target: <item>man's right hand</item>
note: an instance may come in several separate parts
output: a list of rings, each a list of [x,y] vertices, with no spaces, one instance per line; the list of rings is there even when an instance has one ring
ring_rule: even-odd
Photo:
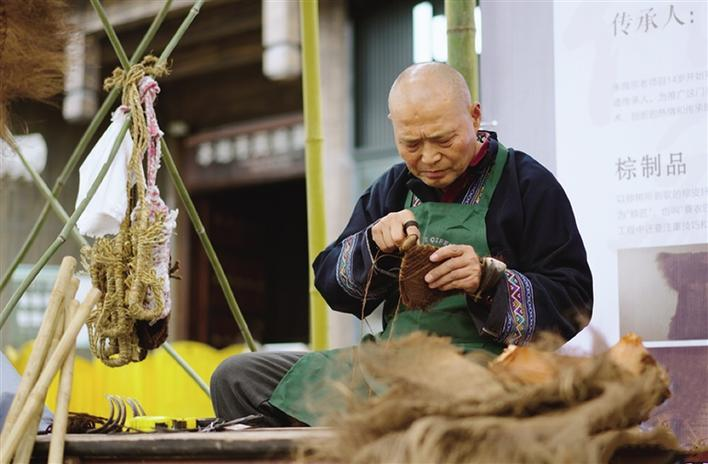
[[[409,225],[404,232],[404,225],[410,221],[415,221],[415,215],[409,210],[405,209],[400,211],[388,214],[378,221],[372,228],[372,238],[381,251],[388,253],[398,251],[401,246],[408,235],[416,235],[420,238],[420,231],[416,225]]]

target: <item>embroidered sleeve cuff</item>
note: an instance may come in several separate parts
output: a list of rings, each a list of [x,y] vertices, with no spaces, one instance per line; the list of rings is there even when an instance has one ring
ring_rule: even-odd
[[[521,273],[513,270],[507,270],[497,290],[497,295],[503,296],[498,303],[506,306],[504,322],[499,339],[507,344],[523,345],[528,343],[532,338],[535,330],[536,318],[536,311],[532,284],[528,278]]]
[[[475,303],[468,297],[468,304],[473,320],[482,334],[485,334],[497,341],[507,344],[524,345],[532,339],[535,330],[536,318],[536,312],[532,285],[529,279],[519,272],[507,269],[496,287],[492,301],[487,305]]]
[[[337,262],[336,277],[337,282],[344,291],[351,296],[358,299],[362,298],[364,293],[362,285],[357,283],[353,272],[354,251],[360,234],[354,234],[344,239]]]
[[[385,295],[391,284],[397,281],[400,264],[400,258],[395,255],[379,253],[378,258],[373,260],[379,250],[370,238],[370,227],[362,231],[351,235],[343,240],[337,262],[336,277],[337,283],[349,296],[361,300],[366,296],[367,300],[379,298]]]

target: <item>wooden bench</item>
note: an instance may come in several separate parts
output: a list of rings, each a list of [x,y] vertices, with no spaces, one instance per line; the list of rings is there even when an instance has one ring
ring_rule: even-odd
[[[303,441],[313,439],[326,439],[332,436],[331,430],[324,428],[284,428],[280,429],[250,429],[204,433],[192,432],[157,433],[135,434],[130,433],[106,435],[90,434],[68,434],[65,445],[65,461],[85,463],[98,462],[120,462],[124,463],[139,462],[206,462],[235,461],[260,462],[290,462],[294,452]],[[46,462],[51,436],[45,435],[38,437],[33,456],[33,462]]]

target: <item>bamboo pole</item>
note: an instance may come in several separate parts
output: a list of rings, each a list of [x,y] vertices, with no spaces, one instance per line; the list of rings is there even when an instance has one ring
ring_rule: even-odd
[[[317,0],[300,0],[300,7],[302,44],[303,92],[304,117],[306,132],[305,151],[308,224],[308,251],[309,263],[313,262],[319,252],[326,247],[326,236],[322,157],[322,148],[323,142],[320,91],[319,29]],[[314,275],[312,267],[308,265],[309,275],[310,319],[310,343],[313,350],[325,349],[328,345],[327,324],[327,307],[322,297],[314,286]]]
[[[67,256],[62,260],[56,280],[50,294],[47,308],[34,343],[32,351],[11,405],[5,419],[4,426],[0,435],[0,443],[5,442],[16,420],[23,408],[32,387],[38,378],[50,347],[58,316],[67,286],[71,279],[77,262],[73,257]]]
[[[56,239],[34,265],[26,277],[15,291],[6,305],[0,313],[0,329],[2,327],[26,290],[39,273],[62,244],[64,243],[69,232],[83,212],[94,195],[98,187],[103,180],[118,151],[118,149],[127,131],[130,124],[130,117],[128,116],[119,133],[112,147],[108,158],[102,167],[93,183],[90,187],[85,198],[74,211]]]
[[[50,349],[48,352],[47,359],[54,353],[64,331],[70,320],[69,307],[73,301],[79,286],[79,279],[74,277],[70,281],[67,286],[57,319],[53,338]],[[43,415],[43,408],[41,407],[35,413],[28,426],[27,432],[21,440],[14,457],[13,464],[29,464],[36,439],[37,431]],[[62,462],[59,460],[55,460],[49,459],[48,462]],[[71,351],[71,358],[73,363],[73,348]],[[59,411],[55,411],[55,423],[56,421],[56,413]]]
[[[474,0],[445,0],[444,4],[447,24],[448,64],[458,70],[464,77],[470,89],[473,103],[479,101],[479,84],[477,58],[475,47],[475,36],[476,30],[474,20]]]
[[[40,408],[31,418],[27,429],[27,433],[21,438],[13,459],[13,464],[25,464],[29,463],[34,446],[39,426],[44,409]],[[53,353],[63,332],[63,327],[65,319],[63,311],[63,303],[62,308],[57,316],[55,328],[50,348],[48,352],[48,358]]]
[[[164,164],[168,171],[197,234],[213,269],[223,292],[230,310],[243,336],[246,343],[251,351],[257,351],[255,343],[237,302],[222,266],[216,254],[202,222],[191,199],[172,157],[169,148],[162,138],[161,143]]]
[[[10,429],[7,438],[0,442],[0,464],[6,464],[14,454],[22,436],[26,433],[27,427],[36,410],[41,409],[52,379],[63,363],[69,352],[75,344],[78,333],[85,322],[91,309],[99,300],[101,293],[93,287],[77,310],[76,314],[72,317],[68,327],[62,336],[55,351],[50,357],[31,391],[23,408],[16,421]]]
[[[210,392],[209,387],[201,378],[197,373],[176,351],[168,342],[164,342],[162,347],[183,369],[197,384],[202,391],[210,398]]]
[[[163,159],[177,191],[184,205],[216,276],[233,317],[244,338],[246,343],[251,351],[257,351],[255,343],[237,302],[219,259],[218,258],[186,188],[183,182],[165,141],[161,138],[161,144]],[[113,48],[121,63],[124,64],[126,60],[126,55],[99,1],[90,0],[103,24]],[[163,62],[176,45],[172,40],[161,55],[158,61]],[[202,1],[198,1],[190,12],[194,11],[194,16],[198,13]],[[176,359],[177,351],[168,349],[168,353]],[[206,385],[202,382],[198,382],[201,387]],[[192,373],[196,374],[192,369]]]
[[[69,217],[65,210],[54,196],[48,186],[34,168],[29,163],[25,158],[15,140],[11,137],[10,141],[13,149],[30,175],[33,182],[53,211],[65,224],[68,221]],[[77,228],[73,227],[71,230],[72,237],[76,240],[80,247],[83,246],[88,245],[88,243],[79,232]]]
[[[78,206],[57,238],[44,253],[30,271],[27,277],[23,281],[0,313],[0,329],[2,327],[21,297],[39,272],[46,264],[56,251],[66,240],[67,233],[75,224],[81,214],[88,204],[106,173],[117,152],[120,142],[124,136],[128,128],[130,119],[127,118],[113,146],[108,160],[101,169],[97,178],[91,186],[84,201]],[[198,13],[203,0],[197,0],[170,41],[160,57],[161,62],[166,61],[172,51]]]
[[[247,344],[252,351],[257,351],[255,343],[225,274],[191,199],[178,171],[165,141],[161,138],[161,146],[164,160],[174,184],[192,222],[216,275],[223,292],[229,308]],[[113,49],[122,65],[126,66],[126,56],[123,48],[108,19],[102,6],[98,0],[91,0],[92,5],[96,11],[103,25]],[[210,393],[208,386],[168,342],[162,346],[199,386],[209,397]],[[198,0],[195,4],[179,30],[185,30],[200,10],[203,0]],[[177,41],[171,40],[159,58],[159,62],[164,62],[174,49]]]
[[[106,13],[99,0],[90,0],[91,4],[98,16],[103,26],[103,28],[112,45],[122,67],[127,71],[129,67],[129,60],[122,46],[120,46],[118,39],[114,29],[108,18]],[[119,44],[119,45],[116,49],[116,44]]]
[[[185,371],[197,384],[202,391],[209,397],[210,393],[208,386],[179,354],[171,346],[167,341],[162,345],[168,353]],[[198,0],[188,14],[182,24],[169,43],[167,48],[160,57],[161,62],[166,60],[176,44],[198,13],[203,0]],[[128,64],[132,64],[136,59],[135,57],[143,53],[149,41],[145,38],[151,39],[165,15],[172,0],[168,0],[151,27],[152,33],[148,32],[143,40],[139,45],[134,56]],[[126,65],[127,57],[115,34],[110,23],[107,23],[107,18],[99,3],[94,4],[98,7],[97,12],[102,20],[106,21],[107,29],[111,31],[110,35],[118,46],[116,52],[121,58],[122,65]],[[33,168],[29,164],[25,164],[26,168],[30,171],[41,192],[46,195],[46,186]],[[52,195],[46,199],[55,209],[59,211],[59,215],[66,223],[69,219],[61,206]],[[0,328],[14,307],[16,301],[5,315],[5,309],[0,315]],[[80,234],[76,234],[80,247],[88,244]],[[36,235],[38,228],[33,233]],[[11,270],[8,275],[12,274],[13,270]],[[18,298],[22,296],[23,291]]]
[[[52,188],[52,196],[57,199],[76,165],[85,152],[88,145],[100,125],[103,121],[120,94],[120,88],[114,88],[109,93],[84,133],[61,172]],[[46,219],[51,205],[46,202],[37,220],[30,231],[20,250],[0,280],[0,293],[4,290],[19,264],[24,258],[34,242]],[[131,58],[130,63],[134,64],[140,59],[162,23],[168,12],[173,0],[166,0],[163,6],[153,21]]]
[[[74,345],[70,350],[68,355],[62,366],[52,428],[52,433],[48,458],[48,463],[63,462],[64,448],[64,443],[67,430],[68,420],[68,412],[72,388],[75,347]],[[65,321],[64,330],[67,330],[71,319],[78,309],[79,304],[78,301],[72,299],[70,303],[64,306],[65,314]]]
[[[190,365],[170,346],[168,342],[164,342],[163,346],[169,354],[185,371],[197,384],[206,395],[210,397],[210,392],[208,387],[204,381],[198,375]],[[59,215],[65,223],[68,219],[68,215],[62,207],[51,194],[41,178],[30,164],[25,162],[25,166],[28,170],[39,189],[49,202],[54,202],[53,208],[55,208]],[[87,246],[88,242],[80,234],[76,233],[72,235],[77,240],[80,247]],[[22,156],[18,148],[17,153]],[[76,227],[71,230],[76,230]]]

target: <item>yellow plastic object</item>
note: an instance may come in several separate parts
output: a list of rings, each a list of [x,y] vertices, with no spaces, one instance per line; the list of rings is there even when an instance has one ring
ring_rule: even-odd
[[[159,426],[177,431],[188,429],[196,429],[197,425],[197,418],[193,417],[183,418],[179,418],[164,416],[140,416],[127,419],[125,425],[130,431],[151,432],[155,431]]]
[[[72,394],[69,410],[73,412],[82,412],[106,417],[109,413],[109,403],[106,398],[108,394],[128,398],[135,398],[141,403],[147,414],[168,416],[173,418],[198,417],[209,417],[215,415],[210,401],[188,375],[169,356],[164,350],[153,350],[144,361],[117,368],[109,368],[96,359],[89,360],[79,356],[75,358]],[[228,357],[248,350],[242,345],[235,345],[219,350],[202,343],[187,341],[179,341],[171,344],[187,361],[203,379],[208,379],[220,362]],[[31,352],[31,343],[23,345],[19,350],[6,349],[6,354],[18,371],[22,373]],[[58,376],[52,381],[47,398],[47,405],[52,412],[55,406]]]

